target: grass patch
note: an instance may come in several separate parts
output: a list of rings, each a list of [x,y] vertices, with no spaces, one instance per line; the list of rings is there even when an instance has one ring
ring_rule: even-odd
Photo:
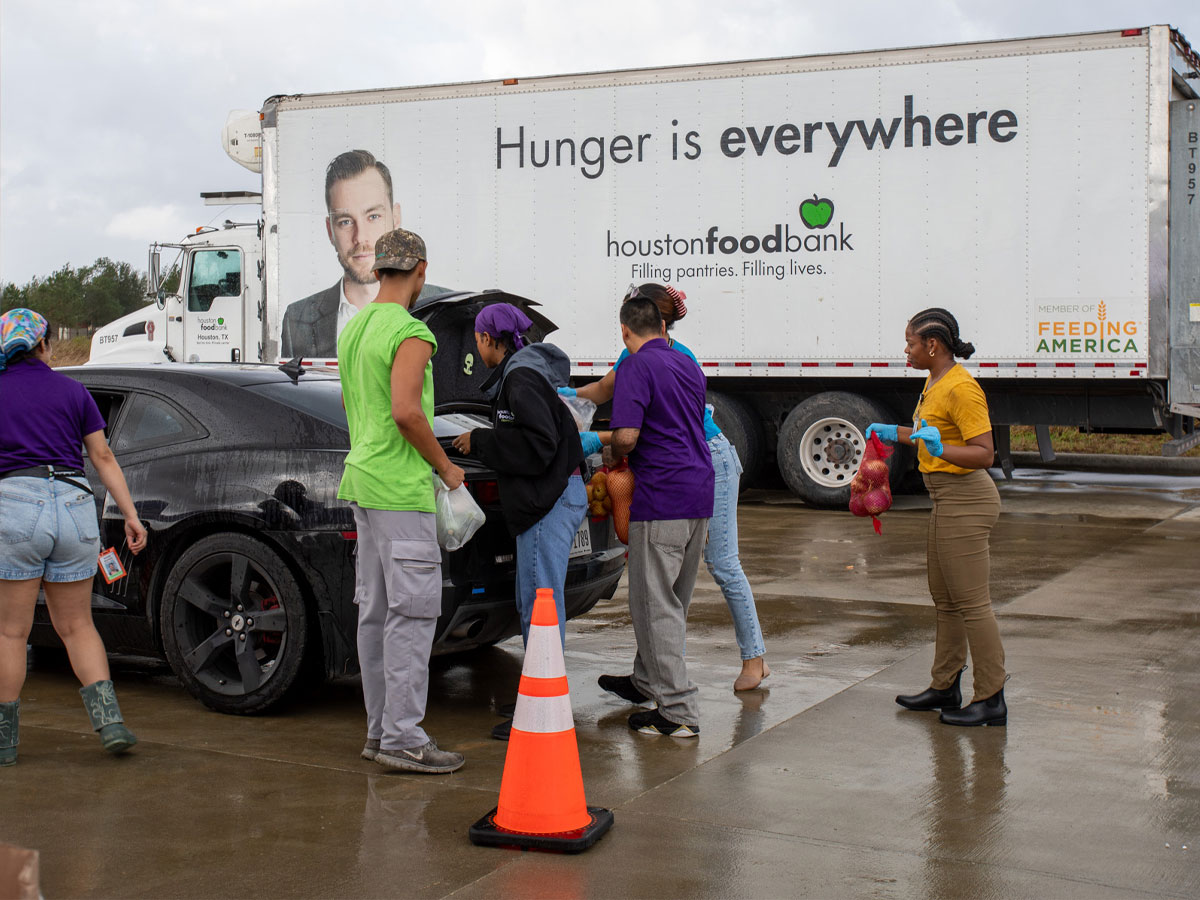
[[[52,341],[51,346],[52,351],[51,364],[54,367],[72,366],[86,363],[90,356],[91,338],[84,336],[64,340]]]
[[[1081,432],[1078,428],[1050,426],[1050,432],[1055,452],[1068,453],[1107,454],[1145,456],[1162,456],[1162,446],[1171,438],[1166,434],[1147,435],[1141,434],[1091,434]],[[1033,427],[1015,426],[1011,430],[1011,444],[1013,452],[1036,452],[1038,448]],[[1183,456],[1200,459],[1200,447],[1194,447]]]

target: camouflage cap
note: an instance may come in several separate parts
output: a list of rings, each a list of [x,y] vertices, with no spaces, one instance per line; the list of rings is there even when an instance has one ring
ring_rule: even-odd
[[[406,272],[412,270],[418,262],[427,260],[425,243],[419,235],[405,229],[396,229],[380,237],[375,246],[375,260],[372,270],[393,269]]]

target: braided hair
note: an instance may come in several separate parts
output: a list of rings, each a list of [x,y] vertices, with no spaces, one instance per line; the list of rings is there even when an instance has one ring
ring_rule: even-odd
[[[936,337],[949,349],[953,357],[968,359],[975,351],[974,345],[960,339],[958,322],[951,313],[941,308],[929,308],[918,313],[910,319],[909,325],[915,333],[926,339]]]

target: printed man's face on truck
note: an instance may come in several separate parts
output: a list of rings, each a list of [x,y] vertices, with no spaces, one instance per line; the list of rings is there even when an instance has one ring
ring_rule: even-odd
[[[400,219],[400,206],[390,202],[387,187],[378,170],[373,167],[355,176],[338,181],[330,187],[327,232],[347,277],[360,284],[371,285],[376,282],[372,270],[377,238],[398,226]]]

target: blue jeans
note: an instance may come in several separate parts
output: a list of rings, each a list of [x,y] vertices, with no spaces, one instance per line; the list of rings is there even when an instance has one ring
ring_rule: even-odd
[[[561,636],[565,648],[565,628],[566,622],[564,589],[571,545],[587,511],[587,496],[582,477],[574,474],[552,509],[539,521],[516,537],[516,601],[520,616],[523,641],[527,642],[534,601],[538,587],[553,589]]]
[[[742,660],[755,658],[765,654],[765,647],[751,588],[742,568],[738,549],[737,505],[742,467],[735,448],[722,433],[708,441],[715,477],[714,511],[708,526],[708,537],[703,556],[710,573],[722,591],[732,616],[738,645]]]
[[[100,540],[99,522],[94,496],[66,482],[42,477],[19,476],[0,480],[0,580],[25,580],[37,578],[56,583],[68,583],[92,579],[97,572]],[[77,480],[84,484],[85,480],[81,475]]]

